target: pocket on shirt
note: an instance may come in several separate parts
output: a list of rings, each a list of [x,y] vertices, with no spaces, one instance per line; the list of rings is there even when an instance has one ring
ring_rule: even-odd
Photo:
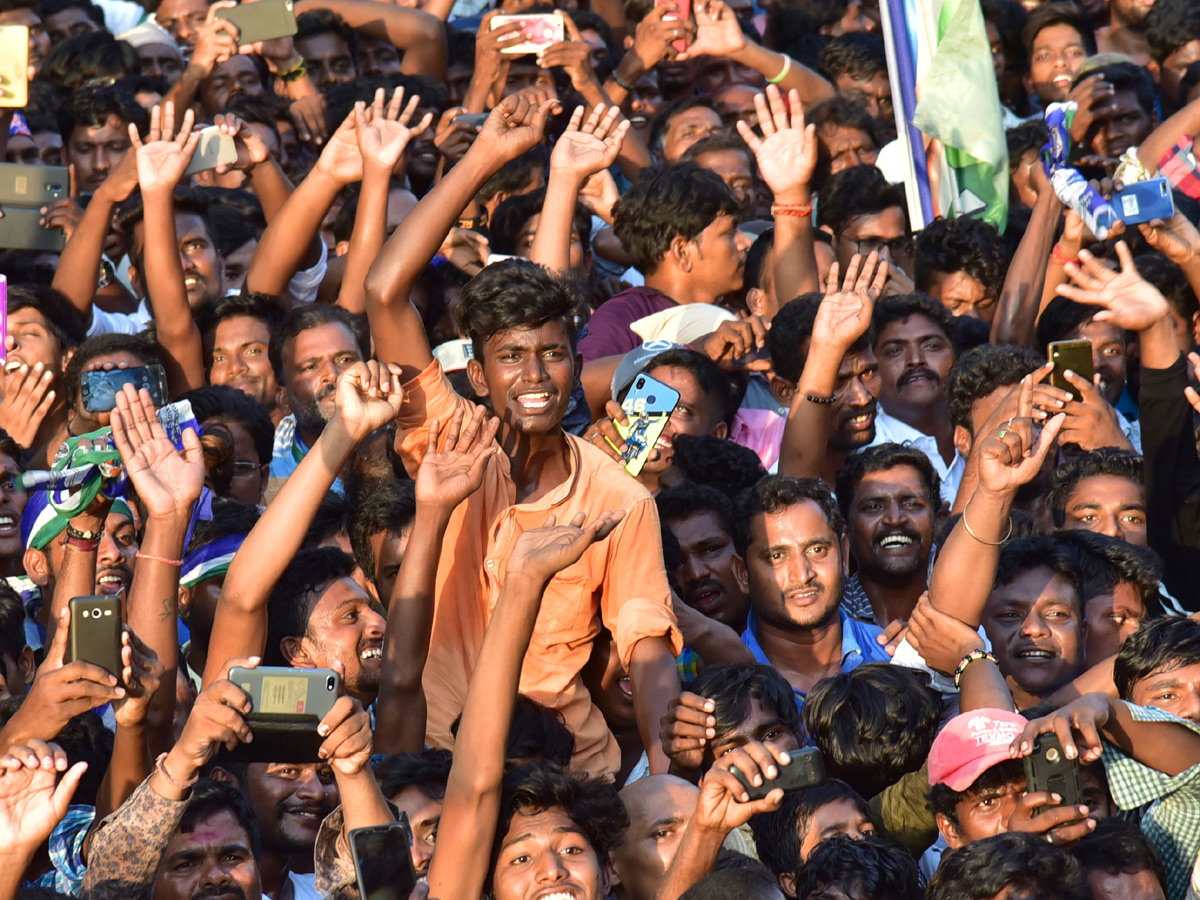
[[[565,638],[582,636],[597,611],[592,596],[591,579],[588,574],[571,566],[555,577],[547,587],[535,626],[535,634]]]

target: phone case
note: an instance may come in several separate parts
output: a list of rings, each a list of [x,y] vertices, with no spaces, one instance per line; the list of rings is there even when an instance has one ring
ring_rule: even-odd
[[[827,779],[820,751],[816,748],[806,748],[789,752],[790,760],[788,766],[778,766],[779,775],[773,780],[764,779],[763,785],[756,787],[752,785],[748,776],[735,766],[731,766],[729,771],[746,788],[751,800],[763,799],[771,790],[782,788],[785,793],[810,787],[823,783]]]
[[[664,430],[679,400],[678,392],[666,385],[644,374],[639,374],[621,406],[629,421],[628,427],[617,424],[617,430],[628,446],[624,456],[626,472],[636,477],[648,461],[655,444]]]
[[[682,22],[686,22],[691,16],[691,0],[656,0],[655,5],[659,6],[663,5],[675,7],[676,11],[674,18]],[[672,47],[678,52],[683,52],[687,46],[687,42],[683,39],[672,41]]]
[[[22,108],[28,105],[29,28],[23,25],[0,25],[0,108]]]
[[[495,16],[491,21],[490,28],[494,30],[504,25],[514,22],[521,23],[521,34],[526,38],[519,44],[504,47],[501,52],[506,55],[536,54],[543,47],[562,42],[565,37],[565,26],[560,12],[549,13],[502,15]]]
[[[1169,182],[1166,178],[1159,177],[1131,184],[1113,194],[1113,204],[1119,216],[1126,226],[1148,222],[1157,219],[1167,219],[1174,215],[1175,209]]]
[[[233,136],[224,133],[216,126],[210,126],[201,130],[199,142],[191,161],[183,173],[186,176],[213,169],[220,165],[231,165],[237,161],[237,153]],[[259,2],[268,2],[268,0],[259,0]]]
[[[132,384],[137,390],[146,389],[157,407],[164,406],[167,396],[167,389],[165,371],[161,365],[155,364],[149,366],[87,371],[83,373],[81,385],[81,397],[84,409],[89,412],[104,412],[114,408],[116,393],[120,391],[124,384]]]
[[[67,167],[14,164],[0,164],[0,205],[7,216],[9,208],[14,206],[32,208],[36,211],[42,207],[68,196],[69,188],[69,172]]]
[[[247,668],[235,667],[230,670],[229,680],[243,689],[251,697],[252,711],[244,717],[255,738],[248,744],[240,744],[232,751],[222,749],[217,757],[246,762],[317,762],[319,749],[324,739],[317,732],[317,725],[331,709],[341,692],[340,678],[335,671],[324,669],[301,669],[286,667],[267,667]]]
[[[361,900],[406,900],[416,883],[416,874],[412,863],[411,850],[413,841],[411,829],[406,813],[400,811],[398,820],[385,825],[354,829],[347,833]]]
[[[40,223],[42,217],[39,208],[24,208],[7,206],[0,202],[4,215],[0,219],[0,249],[14,249],[61,252],[65,246],[66,236],[62,228],[44,228]]]
[[[1064,753],[1058,737],[1052,734],[1044,734],[1037,737],[1032,754],[1024,758],[1027,792],[1053,792],[1062,797],[1062,805],[1080,805],[1084,804],[1080,774],[1080,762],[1076,759],[1068,759]],[[1045,807],[1035,810],[1034,814],[1040,813]]]
[[[220,16],[238,27],[239,31],[239,44],[244,45],[296,35],[298,29],[292,0],[255,0],[222,11]]]
[[[1055,364],[1050,379],[1051,385],[1069,392],[1076,401],[1082,400],[1081,392],[1066,379],[1063,373],[1069,369],[1090,382],[1093,376],[1092,344],[1086,340],[1055,341],[1048,345],[1049,361]]]
[[[71,611],[66,662],[81,660],[100,666],[119,678],[123,667],[120,658],[122,624],[121,619],[121,598],[117,596],[85,596],[73,598],[69,601]]]

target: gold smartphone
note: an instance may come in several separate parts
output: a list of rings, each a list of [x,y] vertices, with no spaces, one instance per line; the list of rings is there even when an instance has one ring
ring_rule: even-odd
[[[0,25],[0,107],[11,108],[22,108],[28,105],[29,27],[22,25]]]
[[[1054,367],[1050,379],[1051,385],[1069,392],[1076,401],[1082,401],[1081,392],[1065,378],[1064,372],[1069,369],[1091,383],[1093,376],[1093,362],[1091,341],[1086,340],[1055,341],[1048,345],[1048,356]]]

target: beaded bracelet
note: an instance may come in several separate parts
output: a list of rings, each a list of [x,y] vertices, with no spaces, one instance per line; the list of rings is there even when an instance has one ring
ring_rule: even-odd
[[[990,652],[980,649],[976,649],[965,655],[957,666],[953,677],[955,689],[959,689],[962,675],[968,666],[973,662],[985,659],[997,664],[997,658]]]

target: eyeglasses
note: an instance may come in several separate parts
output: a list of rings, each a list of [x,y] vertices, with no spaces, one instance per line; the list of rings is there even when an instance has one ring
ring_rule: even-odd
[[[857,240],[845,238],[846,242],[854,246],[857,253],[865,257],[873,252],[880,253],[886,248],[890,256],[907,255],[912,235],[906,234],[900,237],[887,241],[877,238],[868,238]]]
[[[260,466],[252,461],[244,460],[238,460],[233,463],[233,470],[235,477],[244,477],[258,474]]]

